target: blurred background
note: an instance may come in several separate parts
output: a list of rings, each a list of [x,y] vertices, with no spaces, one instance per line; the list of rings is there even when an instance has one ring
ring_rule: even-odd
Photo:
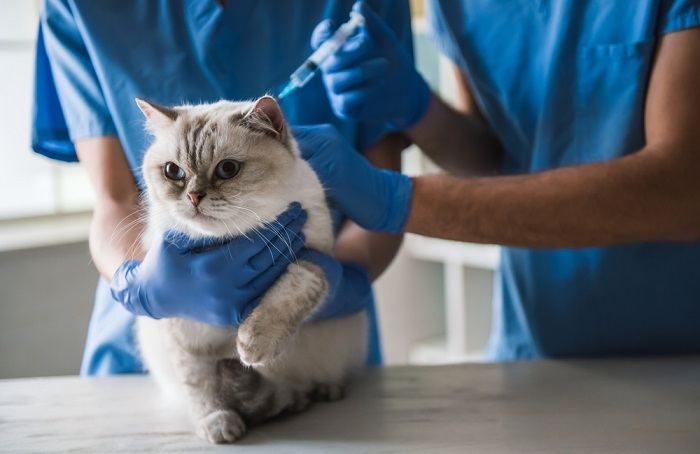
[[[79,165],[61,164],[36,155],[30,150],[30,137],[35,37],[40,6],[40,0],[0,0],[0,72],[0,160],[3,164],[0,180],[0,378],[78,374],[98,274],[89,256],[87,238],[93,198],[87,177]],[[490,331],[492,278],[499,257],[496,247],[465,244],[408,235],[397,259],[375,285],[385,364],[430,364],[480,360]],[[417,65],[435,89],[454,100],[452,74],[428,38],[421,0],[413,0],[412,5]],[[416,148],[404,152],[404,170],[411,175],[437,170]]]

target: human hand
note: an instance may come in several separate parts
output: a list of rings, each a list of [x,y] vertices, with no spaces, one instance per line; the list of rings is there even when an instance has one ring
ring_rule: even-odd
[[[316,265],[324,271],[329,289],[325,300],[306,321],[314,321],[347,316],[364,310],[371,301],[371,283],[366,271],[359,266],[349,263],[341,263],[335,258],[315,250],[304,248],[299,255],[299,260],[306,260]]]
[[[259,234],[237,237],[223,244],[220,240],[192,240],[180,234],[169,232],[148,251],[143,261],[133,260],[125,261],[115,273],[111,282],[112,297],[133,313],[158,319],[165,317],[181,317],[218,326],[238,326],[256,306],[263,294],[280,276],[304,246],[304,236],[301,230],[308,216],[298,203],[293,203],[275,222],[259,230]]]
[[[412,56],[407,51],[389,26],[363,1],[358,1],[353,6],[353,10],[359,13],[365,18],[364,25],[332,56],[327,59],[320,67],[332,108],[339,117],[359,121],[384,124],[392,130],[405,130],[416,124],[426,113],[431,99],[431,92],[426,82],[414,67]],[[335,26],[329,19],[318,24],[312,35],[311,44],[314,50],[333,34]]]
[[[409,213],[412,189],[412,182],[407,176],[397,172],[374,167],[364,157],[348,144],[336,129],[332,125],[296,126],[293,131],[298,143],[303,157],[308,161],[319,177],[327,191],[327,195],[337,203],[341,211],[360,225],[371,230],[395,233],[402,231]]]

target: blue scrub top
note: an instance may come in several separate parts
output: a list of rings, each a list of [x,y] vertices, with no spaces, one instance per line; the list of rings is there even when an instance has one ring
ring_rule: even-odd
[[[505,149],[503,172],[509,174],[525,173],[612,159],[637,151],[645,145],[644,106],[654,51],[661,35],[700,25],[700,0],[646,0],[624,1],[582,0],[429,0],[428,16],[437,46],[468,75],[477,104]],[[700,243],[664,243],[658,242],[605,248],[571,249],[539,249],[503,248],[501,265],[495,284],[494,319],[488,357],[496,361],[528,358],[700,352]]]
[[[329,17],[338,24],[347,20],[353,0],[311,0],[302,3],[270,0],[227,0],[224,6],[214,0],[183,0],[139,1],[47,0],[41,18],[37,48],[35,108],[32,141],[34,150],[49,157],[66,161],[77,161],[73,142],[83,138],[110,135],[118,135],[138,184],[142,185],[140,166],[150,139],[143,129],[143,117],[134,102],[134,97],[141,97],[166,105],[215,101],[221,99],[252,99],[268,92],[274,92],[287,81],[290,74],[311,52],[310,35],[318,22]],[[133,339],[133,316],[112,300],[105,282],[99,283],[81,372],[85,375],[141,371]],[[375,144],[385,132],[381,127],[338,119],[332,113],[321,80],[318,76],[303,89],[286,98],[281,104],[291,124],[333,123],[357,149],[365,149]],[[371,5],[386,19],[412,53],[410,18],[407,2],[399,0],[374,0]],[[376,323],[373,319],[370,363],[381,362]],[[375,305],[369,304],[372,320]],[[372,298],[371,288],[366,290],[367,298]],[[335,225],[340,223],[336,212]]]

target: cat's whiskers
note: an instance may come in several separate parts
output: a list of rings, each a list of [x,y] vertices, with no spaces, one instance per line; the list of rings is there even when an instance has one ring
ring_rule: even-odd
[[[123,218],[115,227],[109,240],[109,244],[116,240],[117,242],[121,240],[124,236],[136,226],[140,224],[145,225],[148,218],[148,216],[144,208],[139,208]],[[132,220],[125,224],[123,224],[125,220],[136,215],[138,217]],[[118,235],[117,239],[114,237]]]
[[[224,226],[229,233],[229,234],[232,238],[234,236],[231,230],[224,220],[220,219],[220,221]],[[228,255],[232,262],[234,261],[234,259],[231,253],[230,249],[227,248]]]
[[[146,210],[144,208],[140,207],[137,208],[137,209],[122,218],[117,224],[114,228],[111,236],[109,241],[111,244],[111,242],[114,238],[114,236],[119,229],[122,224],[123,223],[128,219],[136,215],[139,215]]]
[[[296,254],[292,248],[292,241],[288,231],[287,227],[275,220],[269,223],[263,223],[262,226],[271,229],[274,234],[274,237],[279,237],[288,249],[288,253],[287,253],[279,248],[270,240],[265,237],[260,231],[258,226],[252,225],[250,230],[257,234],[264,242],[269,251],[272,259],[274,260],[274,253],[272,249],[273,248],[283,256],[283,257],[291,262],[296,262],[297,260]],[[235,205],[231,204],[229,207],[242,210],[245,210],[240,213],[246,215],[249,213],[253,213],[258,221],[262,222],[261,217],[253,210]],[[280,232],[284,232],[286,236],[286,241]],[[279,228],[275,228],[274,223],[279,224]]]
[[[147,218],[143,217],[136,220],[132,222],[123,229],[115,240],[117,242],[119,242],[131,232],[135,229],[140,228],[142,233],[145,228],[147,222]]]
[[[142,244],[142,240],[145,234],[145,230],[141,230],[137,236],[132,242],[128,249],[127,248],[126,255],[127,259],[132,259],[134,256],[137,250],[141,245]]]

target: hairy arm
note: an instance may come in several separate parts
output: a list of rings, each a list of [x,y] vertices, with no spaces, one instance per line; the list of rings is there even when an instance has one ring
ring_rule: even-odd
[[[145,225],[142,216],[142,211],[139,207],[139,192],[119,141],[114,135],[81,140],[76,143],[76,149],[80,161],[87,171],[96,195],[96,200],[89,238],[91,255],[98,270],[103,277],[110,280],[115,271],[126,259],[143,258],[144,252],[140,245],[139,238]]]
[[[407,224],[407,231],[433,236],[464,241],[495,243],[528,247],[581,247],[656,240],[690,240],[700,238],[700,129],[697,124],[700,111],[700,27],[666,35],[661,39],[652,71],[645,109],[646,147],[633,154],[606,162],[571,167],[522,176],[463,179],[442,175],[415,178],[412,211]]]
[[[343,226],[338,236],[335,248],[336,256],[339,260],[356,263],[363,266],[369,274],[372,280],[377,279],[390,264],[397,253],[404,235],[394,235],[369,231],[348,220]],[[370,162],[378,167],[396,170],[401,170],[401,152],[406,146],[405,139],[396,133],[385,136],[377,145],[365,151],[365,155]]]
[[[502,153],[502,147],[484,120],[472,95],[468,78],[456,65],[452,64],[457,83],[457,99],[454,107],[449,106],[436,95],[432,96],[427,113],[420,122],[405,132],[439,167],[456,176],[463,176],[493,174],[499,170]]]

